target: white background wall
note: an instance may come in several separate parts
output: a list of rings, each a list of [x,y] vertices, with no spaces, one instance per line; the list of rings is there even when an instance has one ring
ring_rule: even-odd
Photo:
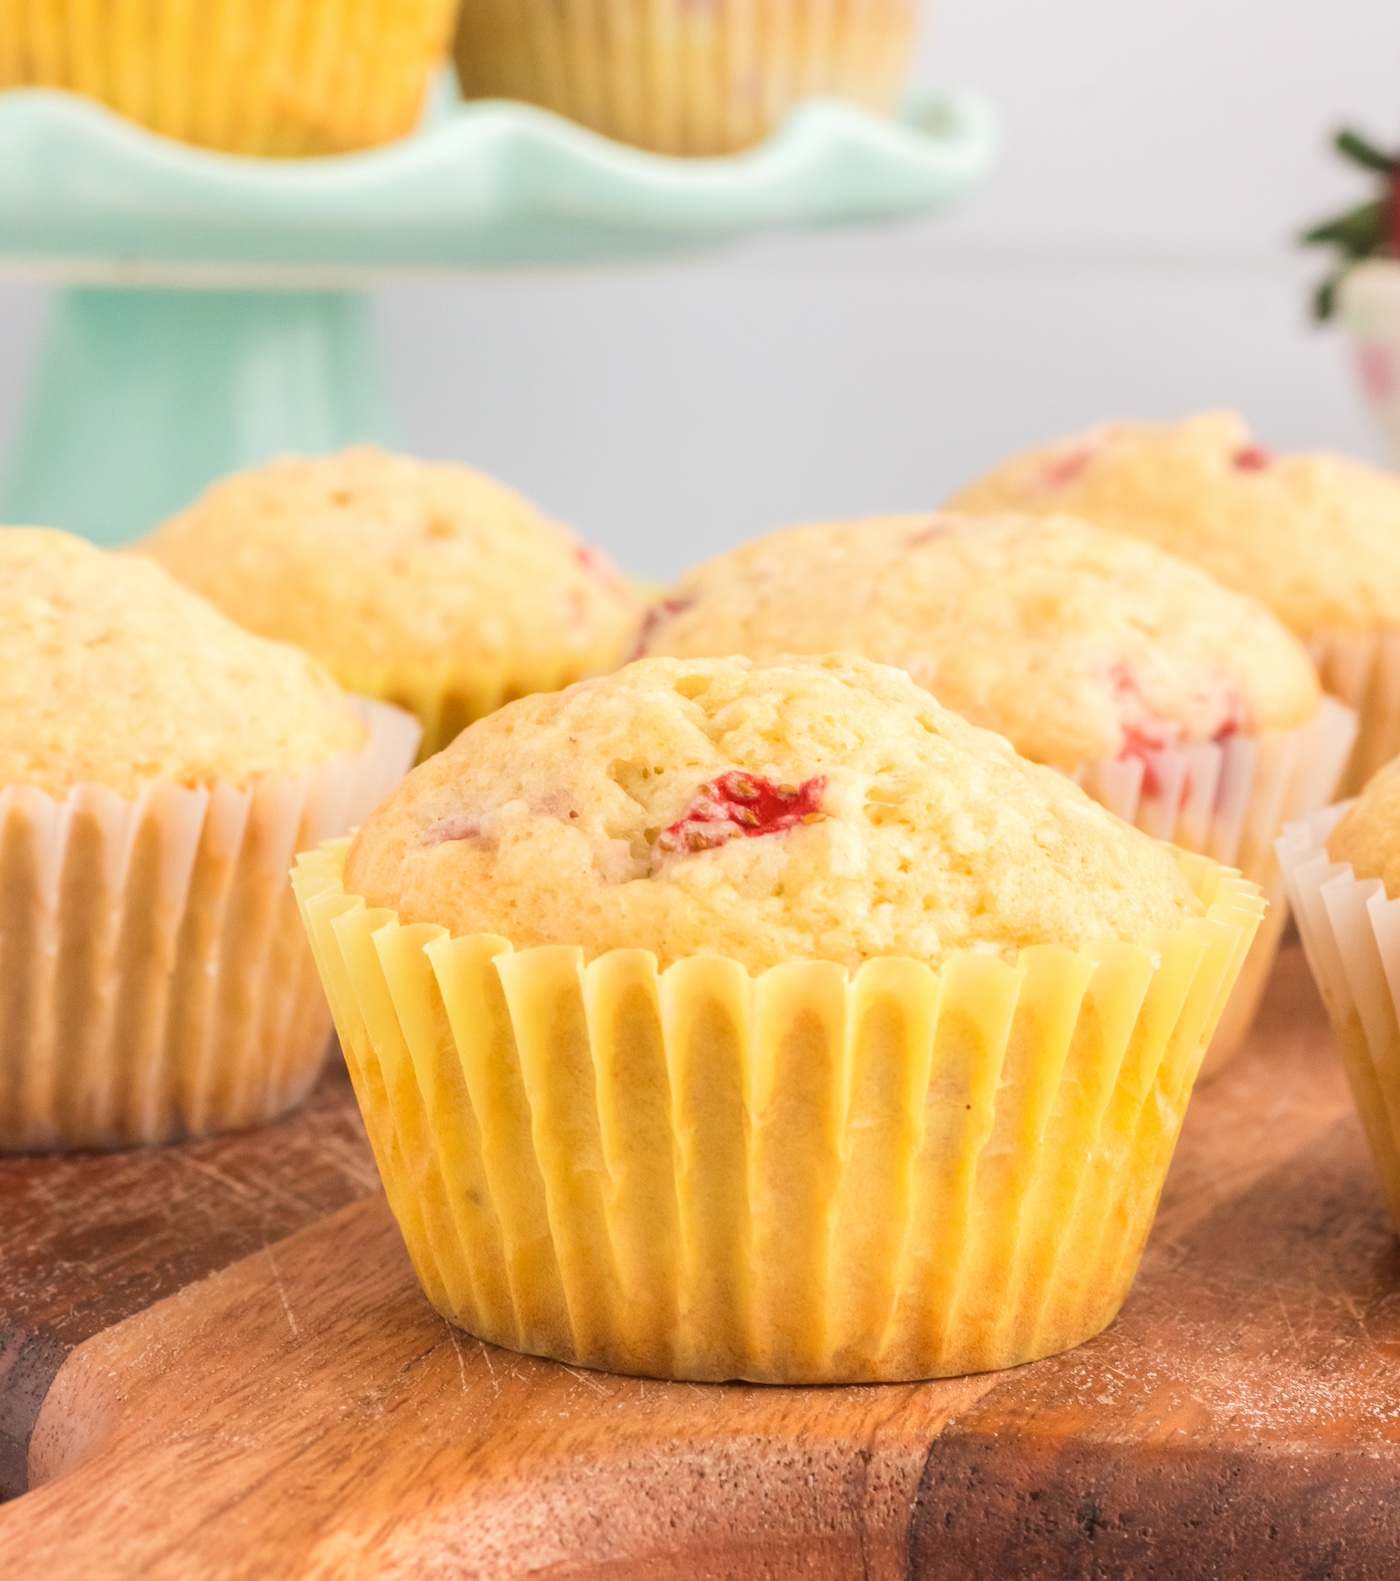
[[[1361,196],[1361,184],[1325,150],[1326,133],[1342,119],[1400,143],[1400,6],[1389,0],[943,0],[931,10],[919,66],[924,79],[975,84],[997,102],[1007,130],[1003,163],[985,190],[953,215],[902,227],[854,234],[769,239],[728,255],[654,268],[387,289],[379,298],[408,446],[473,461],[516,483],[603,543],[629,568],[661,578],[755,531],[809,517],[928,506],[1011,449],[1112,414],[1167,417],[1207,405],[1238,405],[1272,444],[1376,451],[1338,336],[1308,325],[1305,294],[1321,260],[1298,256],[1291,239],[1301,224]],[[0,438],[12,424],[43,301],[34,287],[0,286]]]

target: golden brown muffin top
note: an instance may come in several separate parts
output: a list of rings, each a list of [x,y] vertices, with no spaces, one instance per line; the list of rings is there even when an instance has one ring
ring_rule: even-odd
[[[636,599],[602,556],[515,491],[462,465],[425,462],[361,446],[335,456],[312,459],[291,457],[227,478],[137,546],[247,629],[301,646],[323,661],[345,687],[374,692],[376,674],[493,675],[534,688],[562,668],[571,677],[612,666],[622,658],[637,616]]]
[[[666,964],[697,953],[722,952],[756,971],[784,961],[818,958],[853,966],[882,954],[937,962],[950,951],[971,948],[1008,956],[1036,942],[1074,946],[1103,936],[1135,941],[1199,913],[1199,903],[1169,849],[1111,816],[1062,775],[1019,758],[1002,738],[967,724],[899,671],[846,654],[817,658],[642,659],[609,676],[515,702],[471,726],[444,752],[419,767],[369,818],[347,856],[346,888],[409,922],[434,922],[455,934],[496,933],[524,945],[577,944],[591,957],[616,948],[645,947]]]
[[[1384,884],[1387,896],[1393,898],[1400,894],[1400,758],[1382,767],[1366,785],[1361,794],[1336,825],[1325,845],[1332,861],[1351,865],[1355,877],[1363,880],[1379,878]]]
[[[947,706],[977,724],[1005,735],[1025,756],[1069,770],[1086,761],[1307,724],[1321,702],[1315,671],[1303,647],[1267,608],[1153,547],[1064,516],[961,516],[945,514],[811,525],[775,533],[696,568],[650,611],[644,626],[644,652],[682,657],[850,651],[903,669]]]
[[[317,663],[295,648],[265,640],[241,629],[148,560],[109,554],[64,533],[44,529],[2,528],[0,532],[0,785],[29,785],[61,798],[75,783],[97,783],[131,798],[148,779],[170,779],[189,785],[222,780],[243,784],[253,775],[272,771],[296,776],[310,764],[362,747],[366,733],[350,700]]]
[[[1332,454],[1273,455],[1255,440],[1239,416],[1217,411],[1167,425],[1113,423],[1024,454],[956,495],[948,509],[983,513],[1013,510],[1073,514],[1115,531],[1146,540],[1202,567],[1225,584],[1261,599],[1298,634],[1400,624],[1400,478],[1360,462]]]

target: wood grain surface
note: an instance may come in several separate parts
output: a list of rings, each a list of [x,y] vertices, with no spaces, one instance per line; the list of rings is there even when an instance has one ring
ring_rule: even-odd
[[[1138,1285],[1118,1322],[1081,1350],[1005,1374],[921,1385],[828,1389],[666,1385],[569,1369],[500,1351],[451,1330],[421,1300],[381,1195],[363,1197],[86,1339],[68,1354],[39,1411],[28,1463],[35,1490],[0,1509],[0,1575],[31,1577],[548,1577],[552,1578],[1025,1577],[1395,1577],[1400,1562],[1400,1259],[1320,1013],[1297,951],[1284,952],[1260,1026],[1240,1060],[1195,1099]]]
[[[333,1065],[299,1113],[262,1130],[186,1144],[110,1154],[0,1158],[0,1498],[13,1496],[26,1488],[28,1441],[41,1403],[61,1365],[73,1347],[190,1284],[378,1189],[377,1176],[338,1050]]]

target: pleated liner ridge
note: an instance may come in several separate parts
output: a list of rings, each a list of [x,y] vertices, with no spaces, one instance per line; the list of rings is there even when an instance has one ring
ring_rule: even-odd
[[[430,71],[445,57],[456,12],[455,0],[241,0],[235,5],[206,0],[157,0],[144,4],[94,4],[92,0],[0,0],[0,88],[34,86],[66,89],[88,95],[164,136],[246,155],[298,156],[328,154],[370,146],[411,132],[423,106]]]
[[[1258,885],[1270,905],[1201,1067],[1201,1080],[1216,1074],[1239,1049],[1255,1017],[1269,979],[1289,912],[1273,842],[1286,824],[1327,804],[1336,793],[1358,735],[1357,712],[1327,695],[1313,720],[1305,726],[1156,751],[1144,758],[1106,758],[1085,764],[1072,776],[1096,800],[1149,835],[1238,870]]]
[[[560,691],[598,669],[576,659],[538,659],[521,657],[508,664],[477,664],[469,672],[448,663],[435,667],[365,664],[338,666],[337,678],[348,690],[396,705],[417,717],[424,729],[418,756],[420,762],[446,748],[466,727],[510,702],[536,693]]]
[[[663,1377],[801,1383],[910,1379],[1005,1367],[1078,1344],[1112,1320],[1130,1286],[1200,1060],[1265,907],[1255,886],[1201,857],[1179,857],[1209,912],[1139,947],[1108,940],[1076,951],[1052,945],[1024,949],[1015,965],[971,951],[952,955],[937,972],[912,959],[872,959],[852,975],[830,962],[783,964],[753,978],[732,959],[697,955],[659,974],[649,951],[616,950],[587,964],[576,947],[513,948],[504,938],[406,924],[343,889],[344,840],[301,858],[293,878],[386,1191],[426,1296],[448,1320],[506,1347],[599,1368]]]
[[[268,773],[248,783],[192,787],[156,780],[131,801],[100,785],[79,785],[61,802],[30,786],[0,789],[0,1152],[129,1146],[247,1126],[270,1119],[304,1097],[322,1065],[330,1031],[328,1011],[286,877],[295,853],[358,822],[410,767],[420,734],[415,720],[384,704],[361,702],[370,735],[363,750],[312,766],[296,779]]]
[[[1326,845],[1333,828],[1353,803],[1346,801],[1313,813],[1289,826],[1276,843],[1304,948],[1327,1012],[1376,1170],[1395,1225],[1400,1230],[1400,899],[1388,898],[1382,879],[1357,879],[1350,864],[1331,861]]]
[[[466,96],[517,98],[546,106],[606,135],[669,154],[714,155],[748,147],[764,139],[796,103],[814,96],[833,95],[892,112],[908,75],[919,11],[917,0],[719,0],[700,6],[692,0],[611,0],[604,6],[542,4],[508,0],[462,0],[456,43],[457,68]]]
[[[1335,630],[1315,632],[1306,642],[1325,690],[1355,710],[1359,717],[1359,731],[1350,762],[1337,794],[1354,796],[1380,767],[1400,753],[1400,629],[1382,625],[1362,630]]]

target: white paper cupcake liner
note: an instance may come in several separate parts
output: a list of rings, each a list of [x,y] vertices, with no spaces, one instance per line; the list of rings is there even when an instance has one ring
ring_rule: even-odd
[[[1400,629],[1380,626],[1361,632],[1336,631],[1315,633],[1308,641],[1308,649],[1317,667],[1325,690],[1356,711],[1359,717],[1358,737],[1339,793],[1354,796],[1381,766],[1400,754]]]
[[[1235,868],[1259,885],[1270,906],[1202,1066],[1201,1079],[1214,1075],[1238,1048],[1253,1021],[1269,975],[1287,917],[1286,899],[1273,844],[1285,824],[1325,805],[1334,796],[1353,749],[1359,723],[1354,711],[1332,697],[1324,697],[1316,718],[1304,727],[1155,752],[1144,759],[1105,758],[1082,766],[1072,777],[1096,800],[1149,835]]]
[[[329,1015],[304,938],[288,876],[295,855],[360,822],[412,765],[420,733],[416,720],[389,705],[357,701],[370,735],[363,750],[311,766],[297,778],[262,774],[242,787],[223,782],[195,788],[154,780],[130,800],[101,785],[76,785],[62,801],[23,785],[0,789],[0,1152],[127,1146],[244,1127],[266,1121],[299,1101],[315,1081],[328,1043]]]
[[[1325,847],[1327,838],[1352,801],[1329,806],[1289,825],[1277,843],[1279,860],[1305,952],[1331,1021],[1353,1094],[1393,1218],[1400,1228],[1400,900],[1387,899],[1381,879],[1357,880],[1349,864],[1332,862]]]

